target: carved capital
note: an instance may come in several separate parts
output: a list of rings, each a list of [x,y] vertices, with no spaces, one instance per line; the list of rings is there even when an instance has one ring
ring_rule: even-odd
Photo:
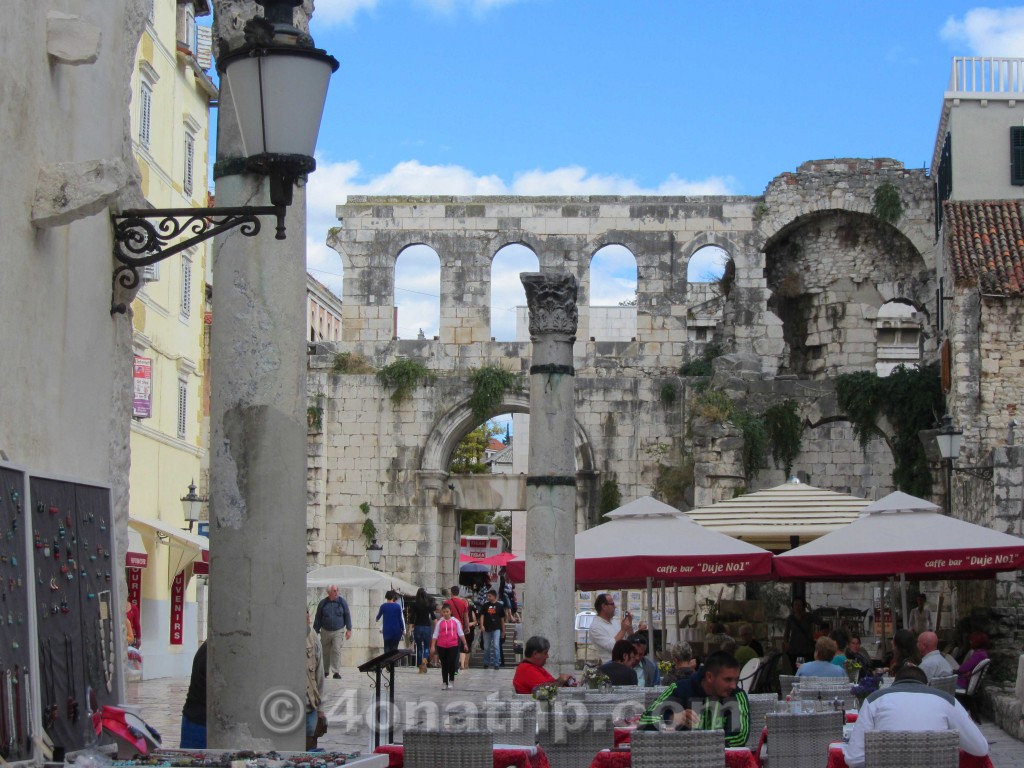
[[[578,323],[577,292],[577,283],[574,276],[563,273],[554,274],[544,273],[523,273],[520,277],[525,289],[529,311],[529,331],[532,338],[542,334],[558,334],[567,336],[574,341]]]

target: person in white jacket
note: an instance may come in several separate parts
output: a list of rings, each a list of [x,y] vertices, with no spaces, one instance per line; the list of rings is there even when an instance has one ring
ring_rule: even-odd
[[[897,674],[893,685],[870,694],[861,707],[849,741],[843,748],[847,768],[862,768],[865,763],[865,733],[879,731],[955,731],[959,733],[961,750],[975,756],[988,755],[988,742],[965,709],[952,695],[928,686],[925,674],[918,667],[906,666]]]

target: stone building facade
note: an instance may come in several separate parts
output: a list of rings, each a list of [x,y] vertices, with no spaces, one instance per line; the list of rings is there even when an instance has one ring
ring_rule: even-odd
[[[367,501],[385,549],[386,569],[435,589],[450,583],[457,571],[455,501],[448,488],[447,463],[459,439],[479,422],[469,411],[470,370],[490,364],[525,373],[530,366],[530,343],[489,341],[490,259],[510,242],[525,245],[537,255],[541,271],[570,272],[579,283],[579,327],[575,345],[577,526],[596,524],[598,489],[614,473],[624,500],[656,492],[660,471],[685,457],[693,466],[692,504],[711,503],[743,487],[767,487],[785,480],[782,470],[765,466],[751,486],[740,464],[738,435],[728,427],[691,421],[692,380],[679,376],[680,365],[699,356],[704,346],[689,326],[706,329],[709,292],[717,293],[722,312],[713,333],[730,354],[720,362],[716,385],[756,410],[784,398],[797,400],[805,426],[805,450],[796,467],[810,483],[872,497],[892,490],[892,458],[874,445],[866,458],[836,406],[830,376],[874,367],[879,354],[878,313],[890,301],[912,306],[920,358],[934,358],[936,347],[929,319],[935,312],[933,184],[924,171],[907,169],[893,159],[813,161],[775,179],[760,197],[352,198],[338,208],[339,225],[328,237],[344,263],[342,342],[318,346],[310,361],[309,395],[325,394],[323,431],[310,436],[309,563],[358,562],[364,555],[359,504]],[[635,256],[638,270],[636,336],[631,342],[590,341],[590,258],[609,243],[624,246]],[[393,336],[395,260],[414,243],[433,247],[441,263],[441,320],[438,340],[397,340]],[[356,354],[378,369],[402,357],[418,360],[435,376],[398,407],[373,375],[330,372],[337,352]],[[735,271],[728,285],[691,287],[687,281],[688,260],[707,244],[727,251]],[[875,192],[884,185],[896,189],[904,209],[894,225],[873,214]],[[523,393],[508,395],[493,413],[524,412],[529,404]]]

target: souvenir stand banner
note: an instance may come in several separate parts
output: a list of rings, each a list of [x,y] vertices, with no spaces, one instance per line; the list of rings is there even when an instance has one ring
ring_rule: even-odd
[[[40,759],[29,746],[30,736],[41,727],[54,746],[68,753],[82,749],[93,738],[87,715],[90,692],[95,698],[94,705],[117,704],[122,698],[121,634],[125,611],[116,591],[119,570],[113,548],[110,490],[106,487],[35,475],[0,463],[0,576],[0,712],[0,755],[6,760]]]

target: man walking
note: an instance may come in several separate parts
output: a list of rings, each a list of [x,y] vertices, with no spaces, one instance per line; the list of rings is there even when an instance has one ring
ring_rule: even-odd
[[[344,640],[350,639],[352,625],[349,607],[344,598],[340,596],[337,585],[329,585],[327,592],[327,596],[318,603],[312,629],[319,634],[323,652],[323,661],[324,677],[330,676],[332,670],[334,679],[340,679],[342,638],[342,633],[344,629]]]
[[[480,614],[480,622],[484,643],[484,668],[492,667],[496,670],[500,668],[499,646],[505,623],[505,607],[503,603],[498,602],[496,589],[490,589],[487,594],[488,602],[484,604]]]

